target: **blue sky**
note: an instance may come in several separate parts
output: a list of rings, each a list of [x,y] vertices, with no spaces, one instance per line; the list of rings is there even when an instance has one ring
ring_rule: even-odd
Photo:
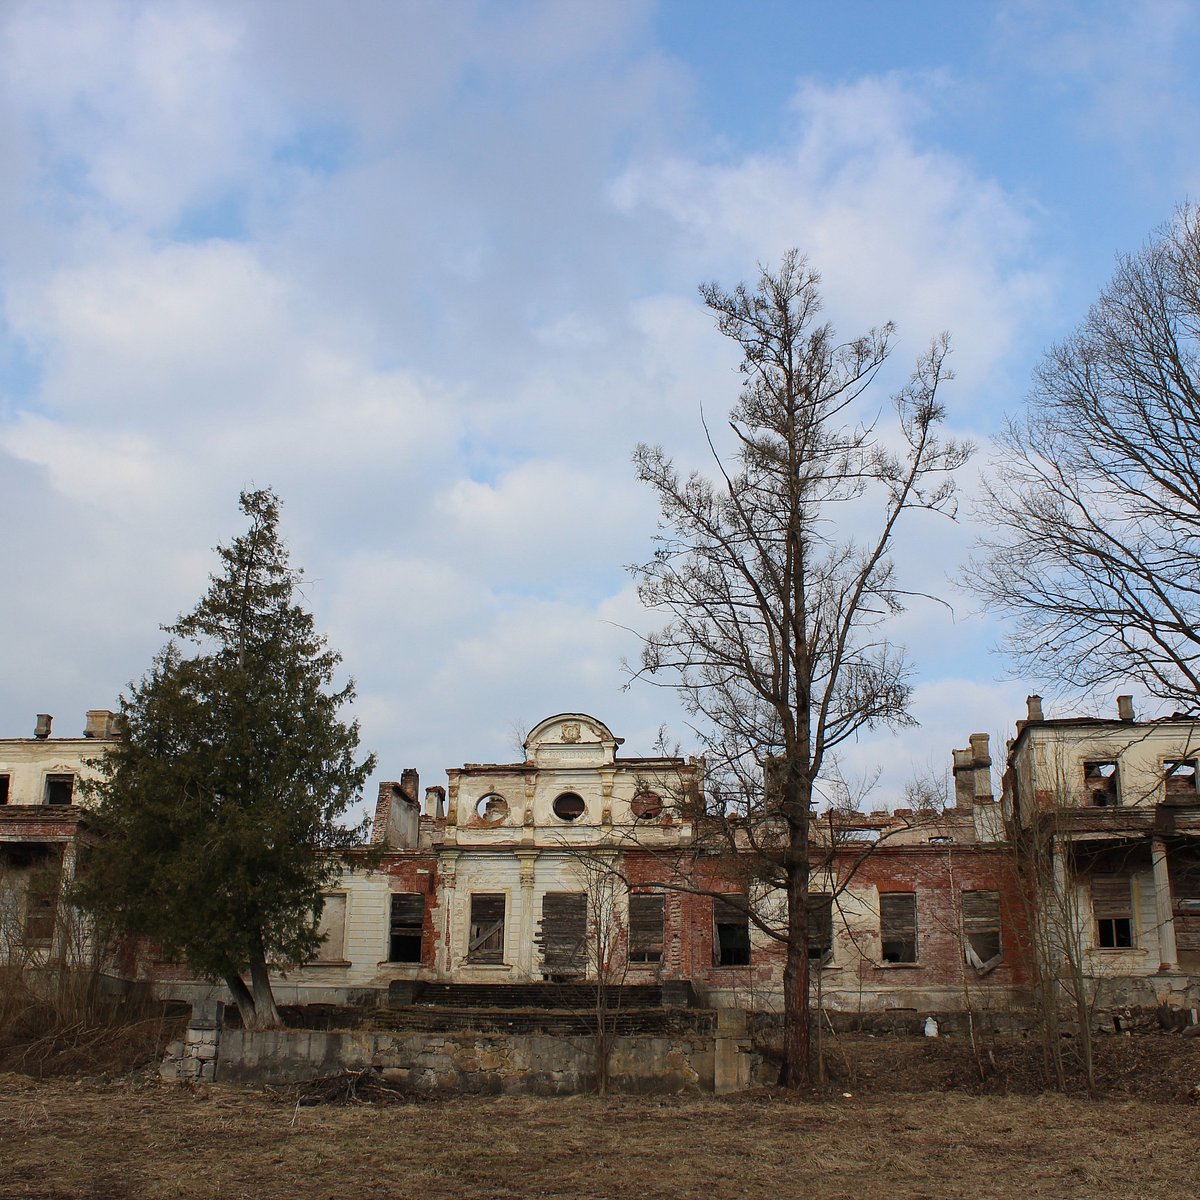
[[[907,584],[948,597],[955,611],[918,603],[896,625],[915,662],[917,731],[867,737],[845,755],[851,775],[882,773],[873,802],[893,801],[911,773],[940,768],[975,729],[1005,737],[1029,689],[991,652],[998,628],[947,582],[972,543],[969,503],[988,458],[988,436],[1022,404],[1039,353],[1077,324],[1121,253],[1133,250],[1200,186],[1200,6],[1196,3],[595,3],[457,3],[12,0],[0,19],[0,495],[7,580],[0,603],[8,650],[0,684],[0,733],[24,735],[42,710],[67,734],[145,670],[169,622],[202,592],[213,545],[237,531],[237,491],[270,483],[284,498],[284,526],[319,621],[359,682],[358,717],[385,779],[414,764],[431,783],[455,763],[512,757],[512,730],[564,709],[590,710],[642,753],[662,721],[684,730],[669,693],[625,685],[619,662],[637,649],[624,627],[648,628],[623,565],[648,555],[656,514],[628,464],[636,441],[661,441],[685,463],[703,462],[699,412],[722,413],[736,395],[735,359],[696,299],[700,280],[738,281],[795,244],[823,271],[827,315],[847,335],[892,318],[900,327],[889,383],[899,382],[932,334],[951,330],[957,379],[946,395],[951,429],[980,443],[958,524],[915,520],[896,552]]]

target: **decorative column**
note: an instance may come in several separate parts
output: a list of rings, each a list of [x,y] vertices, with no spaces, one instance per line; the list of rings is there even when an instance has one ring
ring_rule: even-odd
[[[453,924],[456,881],[456,866],[460,851],[456,850],[445,850],[441,857],[439,881],[441,886],[443,909],[441,958],[442,964],[441,976],[446,979],[451,978],[453,967]]]
[[[527,979],[532,978],[534,970],[534,888],[536,865],[538,853],[537,849],[517,849],[515,853],[520,869],[520,910],[517,923],[519,938],[517,947],[516,964],[520,977]]]
[[[1151,845],[1156,914],[1160,954],[1160,971],[1174,971],[1178,969],[1177,947],[1173,919],[1173,913],[1166,846],[1162,838],[1154,838]]]

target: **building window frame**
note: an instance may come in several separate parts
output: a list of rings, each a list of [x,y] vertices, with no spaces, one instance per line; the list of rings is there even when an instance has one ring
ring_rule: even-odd
[[[75,772],[65,771],[46,772],[43,788],[44,805],[55,807],[68,807],[73,805],[77,778]]]
[[[390,892],[389,908],[388,963],[414,965],[423,962],[424,942],[424,928],[426,912],[426,895],[419,892]]]
[[[497,966],[505,964],[505,941],[507,914],[507,893],[470,893],[466,962],[471,965],[492,965]]]
[[[1137,949],[1137,933],[1134,914],[1132,879],[1129,874],[1093,874],[1090,881],[1095,933],[1095,949],[1103,951],[1124,951]]]
[[[748,911],[748,896],[744,894],[731,894],[727,896],[713,896],[713,965],[718,968],[743,968],[751,965],[752,952]]]
[[[886,965],[918,965],[920,946],[917,907],[917,893],[913,891],[882,892],[879,897],[880,918],[881,960]]]

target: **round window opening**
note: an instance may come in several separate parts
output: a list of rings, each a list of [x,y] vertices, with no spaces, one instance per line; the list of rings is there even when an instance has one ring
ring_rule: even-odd
[[[661,798],[658,794],[651,792],[642,792],[635,796],[630,804],[636,820],[654,820],[661,816],[663,809],[663,803]]]
[[[560,819],[566,821],[576,821],[584,814],[585,806],[583,799],[577,794],[570,792],[565,792],[555,799],[552,806],[554,814]]]
[[[477,802],[475,811],[477,816],[484,821],[490,823],[497,823],[505,819],[509,813],[509,807],[507,801],[498,794],[493,793],[484,796]]]

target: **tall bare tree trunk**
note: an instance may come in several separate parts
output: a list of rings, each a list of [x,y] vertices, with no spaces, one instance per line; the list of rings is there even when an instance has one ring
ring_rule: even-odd
[[[806,867],[794,871],[788,882],[788,920],[789,930],[783,979],[784,991],[784,1024],[783,1065],[779,1083],[788,1087],[805,1087],[811,1085],[809,1009],[809,982],[810,967],[807,948],[807,907],[808,873]]]

